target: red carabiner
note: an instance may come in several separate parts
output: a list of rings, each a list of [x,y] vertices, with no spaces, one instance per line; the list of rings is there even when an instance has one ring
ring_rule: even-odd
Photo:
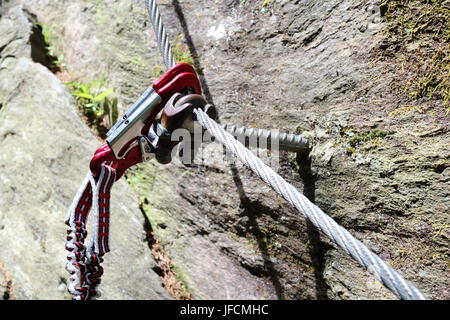
[[[184,63],[179,63],[171,68],[159,79],[153,82],[152,87],[155,92],[161,99],[159,103],[150,109],[145,119],[141,119],[142,121],[135,124],[140,125],[144,124],[139,131],[139,134],[146,135],[150,126],[153,122],[166,103],[174,93],[189,89],[198,94],[202,94],[201,86],[194,69],[191,65]],[[114,153],[110,145],[106,142],[99,147],[94,154],[90,162],[90,169],[93,175],[97,177],[101,163],[107,162],[116,169],[116,182],[128,168],[138,163],[142,162],[142,156],[138,141],[136,136],[125,145],[120,152],[120,158]]]

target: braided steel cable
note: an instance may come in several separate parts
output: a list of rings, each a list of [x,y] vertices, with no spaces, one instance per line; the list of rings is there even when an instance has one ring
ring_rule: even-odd
[[[396,271],[390,267],[380,258],[369,250],[363,243],[358,240],[299,192],[274,171],[266,165],[248,149],[233,137],[233,135],[225,131],[226,125],[221,126],[213,120],[201,109],[194,110],[200,124],[206,129],[229,150],[233,153],[265,182],[281,195],[316,227],[338,245],[395,294],[402,299],[411,300],[423,300],[427,299],[415,286],[406,280]],[[157,38],[159,48],[168,69],[175,64],[170,45],[157,6],[156,0],[146,0],[147,6]],[[296,145],[304,149],[308,142],[299,136],[287,135],[280,137],[280,148],[283,144]],[[227,129],[235,135],[237,131],[242,131],[241,134],[248,136],[255,135],[259,137],[267,135],[267,132],[250,132],[244,128],[231,127]]]
[[[234,135],[241,137],[257,137],[259,142],[260,138],[268,142],[271,137],[279,141],[280,148],[284,150],[295,151],[303,150],[308,148],[308,141],[301,136],[292,134],[280,133],[273,131],[260,129],[240,127],[224,124],[223,127]],[[168,69],[177,63],[176,62],[173,56],[171,45],[160,14],[156,0],[146,0],[146,4],[149,14],[150,20],[153,26],[156,36],[159,49],[163,58],[166,69]]]
[[[201,109],[195,109],[194,112],[196,114],[198,122],[206,129],[220,142],[264,181],[268,184],[313,224],[317,228],[345,251],[400,298],[408,300],[426,300],[426,298],[414,285],[407,281],[396,271],[387,265],[383,260],[373,253],[361,242],[355,238],[345,229],[338,224],[330,217],[287,182],[272,169],[266,165],[248,149],[227,132]]]
[[[161,18],[156,0],[147,0],[146,3],[150,18],[157,38],[157,42],[166,67],[168,69],[176,64],[172,51],[171,47],[164,25]]]
[[[272,141],[278,140],[280,149],[288,151],[297,152],[302,151],[309,148],[307,140],[299,135],[280,133],[275,131],[241,127],[233,126],[224,124],[223,127],[229,131],[234,135],[242,138],[245,137],[251,138],[252,137],[256,137],[258,141],[270,141],[272,136]],[[176,64],[172,51],[172,50],[158,7],[156,0],[146,0],[146,4],[151,22],[156,35],[158,46],[167,70]],[[266,146],[270,149],[270,145]]]

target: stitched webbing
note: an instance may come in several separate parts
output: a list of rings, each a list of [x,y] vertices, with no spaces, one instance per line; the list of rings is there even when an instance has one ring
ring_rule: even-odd
[[[114,168],[106,163],[101,165],[99,176],[96,180],[90,172],[88,173],[81,187],[77,193],[68,212],[65,222],[68,225],[66,249],[69,253],[67,257],[66,270],[72,275],[69,277],[68,290],[73,296],[74,300],[87,300],[97,298],[100,294],[97,289],[103,270],[100,264],[103,260],[103,255],[110,251],[109,242],[110,191],[115,180],[116,172]],[[89,245],[85,246],[85,240],[87,236],[87,232],[86,228],[87,220],[91,207],[93,212],[93,220],[92,234]]]

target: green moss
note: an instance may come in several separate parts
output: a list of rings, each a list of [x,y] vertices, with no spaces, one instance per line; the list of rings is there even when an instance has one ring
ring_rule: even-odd
[[[164,71],[163,67],[159,65],[155,65],[152,69],[152,77],[156,79],[160,78],[164,73]]]
[[[184,36],[180,35],[175,38],[175,39],[172,46],[172,49],[174,57],[177,63],[187,63],[193,65],[194,63],[194,58],[190,51],[188,46],[183,43],[183,37]]]
[[[144,62],[141,56],[135,56],[131,57],[124,57],[126,58],[122,61],[125,63],[126,63],[138,66],[139,67],[146,67],[148,64]]]
[[[172,51],[176,62],[179,63],[187,63],[193,66],[199,75],[203,74],[203,70],[197,66],[196,67],[195,60],[199,57],[195,57],[191,52],[189,48],[183,41],[183,37],[184,36],[180,35],[175,38],[175,39],[172,44]]]
[[[384,0],[379,6],[384,14],[384,20],[389,23],[386,31],[391,34],[399,35],[406,37],[402,40],[409,41],[415,38],[418,39],[422,34],[429,38],[437,40],[449,40],[450,36],[449,23],[448,19],[450,12],[448,1],[444,0]]]
[[[347,149],[347,154],[351,155],[352,154],[356,153],[356,149],[354,147],[348,146]]]
[[[49,25],[44,25],[43,23],[37,22],[34,24],[41,30],[45,46],[48,48],[50,45],[51,41],[50,39],[53,35],[53,30],[51,26]]]
[[[351,150],[355,151],[355,148],[359,146],[361,144],[365,142],[373,140],[377,138],[380,138],[385,137],[394,133],[393,131],[385,131],[377,129],[373,130],[372,130],[360,132],[355,134],[350,138],[347,141],[348,145],[350,146]]]
[[[136,166],[128,170],[125,176],[126,180],[132,189],[138,194],[141,207],[152,227],[154,236],[159,240],[164,250],[166,250],[168,244],[166,240],[174,237],[174,231],[172,227],[176,225],[176,223],[167,212],[159,208],[161,204],[165,202],[170,191],[166,184],[161,184],[157,181],[165,181],[166,172],[159,168],[158,164],[152,162],[148,162]],[[195,283],[191,280],[189,270],[182,267],[181,261],[173,260],[170,268],[177,281],[180,285],[184,293],[188,294],[190,290],[188,283],[191,284]]]
[[[183,293],[188,294],[191,292],[192,288],[191,288],[194,283],[191,278],[190,275],[189,270],[186,268],[181,267],[181,264],[182,265],[180,261],[174,261],[173,265],[172,270],[183,291]],[[189,283],[192,284],[191,287],[187,284]]]
[[[381,3],[382,12],[384,12],[384,21],[388,23],[384,30],[383,55],[389,57],[394,57],[397,63],[392,65],[397,69],[393,70],[396,75],[391,84],[399,93],[406,94],[413,99],[425,98],[442,100],[445,107],[450,111],[450,47],[449,43],[450,37],[450,2],[443,0],[386,0]]]
[[[57,35],[56,37],[57,32],[55,30],[54,26],[48,24],[44,24],[39,22],[34,23],[38,29],[39,28],[42,34],[43,39],[45,47],[46,53],[50,59],[52,64],[51,67],[64,68],[66,65],[64,61],[66,57],[62,54],[57,54],[53,44],[57,41]]]
[[[135,190],[140,196],[141,203],[151,194],[156,195],[156,193],[152,193],[153,189],[153,185],[157,174],[157,170],[155,166],[151,161],[142,165],[139,165],[127,171],[126,178],[127,181],[133,190]]]
[[[273,0],[263,0],[261,4],[261,8],[262,6],[263,8],[269,5]]]
[[[434,235],[433,233],[433,238],[439,238],[450,230],[450,225],[446,223],[435,223],[431,225],[435,231]]]
[[[228,231],[227,233],[229,237],[233,239],[233,240],[238,242],[239,240],[240,242],[240,237],[234,232]]]
[[[440,49],[429,58],[425,58],[426,63],[416,68],[416,77],[407,83],[405,89],[410,95],[412,98],[416,99],[424,97],[432,98],[435,96],[442,99],[447,109],[450,108],[450,63],[449,50]]]
[[[145,214],[152,226],[155,234],[160,240],[163,245],[167,245],[167,240],[174,237],[176,222],[166,210],[165,207],[168,195],[172,193],[168,185],[164,182],[168,179],[166,171],[157,163],[150,161],[133,167],[128,170],[125,177],[129,185],[138,195],[141,206]]]
[[[425,111],[423,107],[421,107],[408,105],[396,109],[388,114],[390,115],[388,116],[398,116],[396,115],[405,116],[415,112],[422,113]]]
[[[93,3],[96,8],[97,8],[101,5],[102,1],[103,0],[84,0],[84,2],[89,3]]]

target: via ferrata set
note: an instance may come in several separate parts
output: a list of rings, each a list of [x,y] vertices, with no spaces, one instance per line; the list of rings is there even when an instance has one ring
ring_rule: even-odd
[[[113,183],[119,179],[128,168],[134,165],[154,158],[161,163],[170,163],[172,149],[180,142],[171,140],[171,133],[175,130],[181,128],[190,129],[195,118],[193,108],[200,108],[213,118],[217,116],[216,108],[206,103],[203,97],[199,80],[192,66],[183,62],[173,66],[159,79],[155,81],[112,128],[108,131],[106,142],[99,147],[90,162],[90,171],[77,194],[69,211],[65,222],[70,227],[67,233],[67,241],[66,248],[69,252],[66,268],[71,275],[69,279],[68,288],[74,299],[82,300],[95,298],[99,296],[97,288],[104,269],[99,265],[103,260],[103,255],[109,251],[109,237],[110,191]],[[88,245],[85,244],[87,233],[86,229],[87,217],[92,208],[94,218],[92,236]]]
[[[280,149],[297,152],[309,150],[308,141],[298,135],[277,133],[267,130],[221,126],[213,120],[217,118],[216,108],[208,104],[202,95],[200,82],[194,69],[191,65],[184,63],[175,64],[170,45],[155,0],[145,0],[156,35],[159,47],[168,70],[162,77],[154,82],[108,132],[106,142],[99,147],[90,162],[90,169],[75,197],[64,221],[68,225],[66,249],[70,252],[67,257],[66,269],[69,273],[68,290],[76,300],[89,300],[100,296],[97,288],[104,270],[100,265],[106,252],[110,251],[109,244],[110,193],[113,183],[119,179],[127,169],[134,165],[154,158],[159,162],[165,164],[171,161],[172,151],[181,140],[171,135],[178,129],[186,129],[192,136],[193,132],[193,122],[196,121],[227,149],[303,215],[313,225],[373,275],[395,294],[402,299],[427,299],[420,291],[352,235],[261,160],[235,138],[241,136],[263,139],[276,138]],[[88,245],[84,243],[87,237],[86,225],[89,212],[93,215],[93,224]]]
[[[177,128],[172,123],[182,124],[185,119],[193,121],[193,101],[196,107],[202,107],[212,118],[216,116],[215,108],[207,104],[201,95],[202,91],[199,80],[193,67],[185,63],[180,63],[172,67],[159,79],[155,81],[112,128],[108,131],[106,142],[96,151],[89,166],[93,174],[97,175],[101,164],[107,162],[116,170],[116,180],[120,178],[126,169],[138,163],[147,161],[155,156],[160,162],[164,162],[163,155],[168,152],[167,147],[158,145],[158,139],[161,135],[169,133]],[[161,118],[165,120],[162,125],[156,118],[162,110]],[[189,108],[191,113],[187,112]]]

